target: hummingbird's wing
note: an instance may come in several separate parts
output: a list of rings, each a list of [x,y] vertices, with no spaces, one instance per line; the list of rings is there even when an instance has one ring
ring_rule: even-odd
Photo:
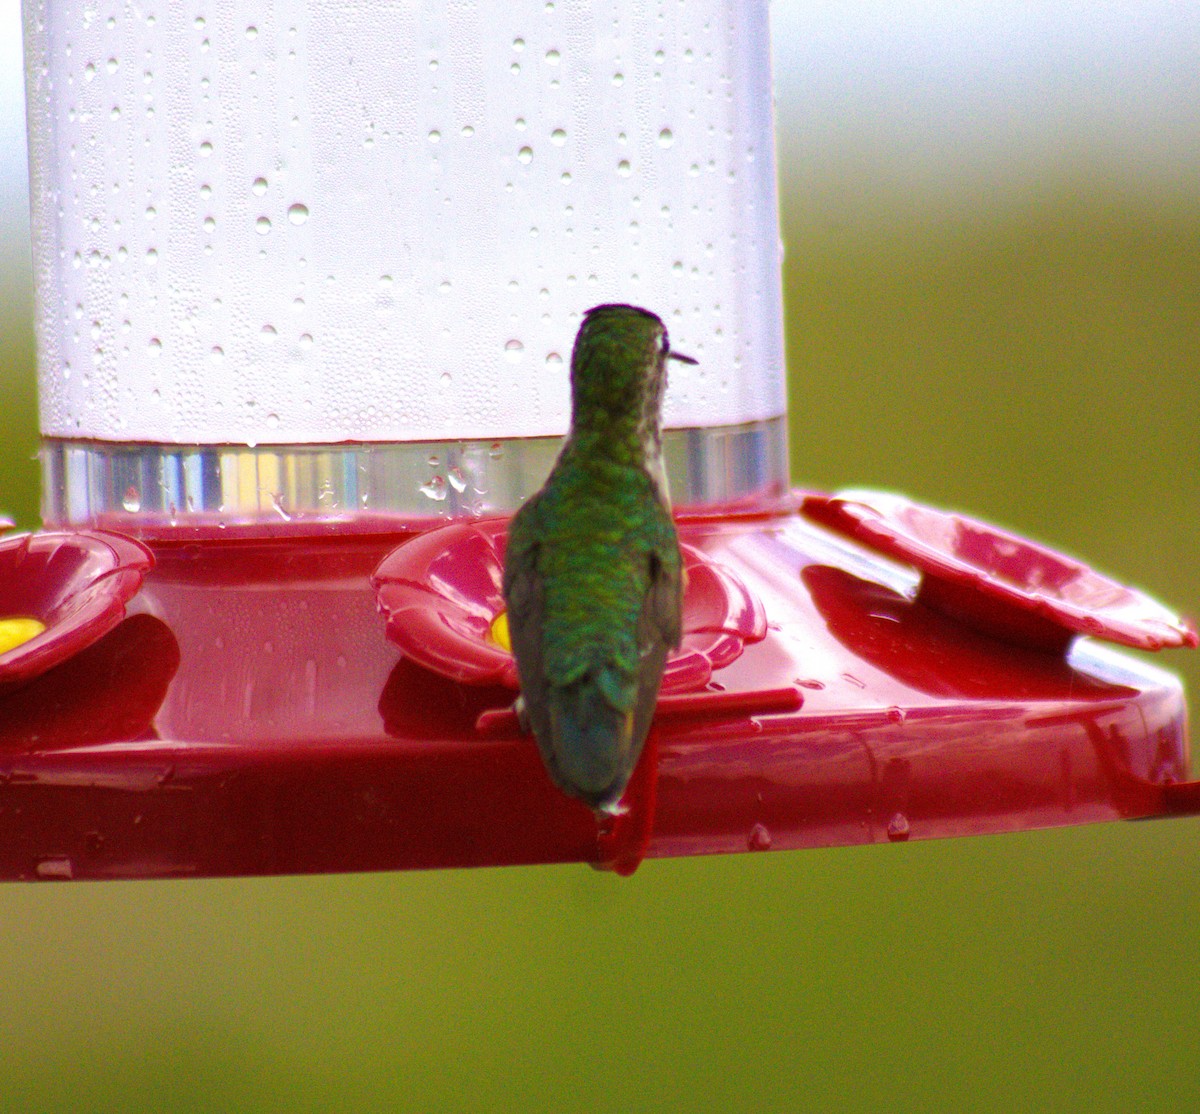
[[[571,647],[547,645],[547,591],[540,563],[549,556],[542,547],[563,542],[549,542],[539,497],[523,506],[509,526],[503,587],[507,604],[511,644],[518,666],[525,712],[552,779],[566,792],[600,808],[612,807],[619,799],[639,755],[655,709],[667,653],[679,644],[681,633],[682,566],[673,524],[664,509],[651,520],[651,543],[638,558],[627,552],[635,567],[624,566],[642,586],[635,628],[628,631],[628,653],[615,652],[611,638],[586,639]],[[619,576],[619,567],[608,566],[611,573]]]
[[[679,548],[672,529],[668,540],[650,553],[650,580],[643,615],[650,625],[647,634],[655,632],[669,649],[678,649],[682,636],[682,609],[684,576]]]
[[[506,548],[502,589],[506,600],[511,648],[518,665],[524,713],[537,739],[549,738],[550,730],[547,695],[548,685],[544,666],[542,633],[544,629],[544,591],[538,564],[540,545],[535,541],[539,499],[536,495],[519,510],[510,523]]]
[[[638,642],[640,657],[637,681],[637,692],[631,729],[634,742],[633,757],[635,762],[652,721],[669,650],[678,648],[682,635],[682,605],[684,578],[680,553],[673,526],[668,516],[662,542],[649,553],[649,582],[638,625]]]
[[[600,680],[610,671],[602,665],[565,684],[552,681],[553,662],[547,662],[545,585],[539,566],[542,545],[534,540],[532,511],[523,524],[513,519],[505,562],[504,589],[507,603],[511,646],[518,665],[521,707],[552,781],[562,790],[597,807],[619,797],[627,776],[627,772],[614,788],[607,758],[613,753],[614,740],[627,738],[632,714],[617,710]]]

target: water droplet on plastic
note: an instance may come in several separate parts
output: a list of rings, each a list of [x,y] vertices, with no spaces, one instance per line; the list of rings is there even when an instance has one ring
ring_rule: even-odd
[[[665,128],[660,131],[658,138],[659,145],[665,148],[672,147],[674,140],[674,134],[669,128]]]
[[[887,838],[893,842],[903,842],[908,840],[910,833],[910,826],[907,817],[901,812],[895,812],[889,821],[887,829]]]
[[[257,177],[252,184],[252,191],[256,196],[260,196],[264,195],[268,188],[268,180],[262,177]]]
[[[444,501],[448,495],[446,481],[439,475],[435,475],[426,483],[419,487],[419,491],[427,497],[436,501]]]
[[[73,876],[73,868],[71,858],[64,856],[53,856],[38,860],[36,867],[36,874],[39,879],[50,880],[71,880]]]
[[[520,163],[527,165],[532,161],[533,155],[533,151],[531,147],[527,146],[523,146],[517,153],[517,158]]]
[[[161,354],[162,347],[162,343],[159,338],[155,337],[150,339],[147,345],[147,354],[155,358]]]
[[[488,451],[489,459],[496,460],[501,459],[503,455],[503,447],[501,442],[493,442],[490,446]]]
[[[277,336],[277,330],[272,324],[264,324],[260,331],[261,338],[266,342],[271,342],[275,340]]]
[[[268,428],[273,429],[278,428],[280,421],[279,416],[275,413],[272,412],[267,415],[265,420]]]
[[[204,217],[203,225],[204,231],[211,234],[215,229],[215,219],[210,216]]]
[[[545,362],[547,367],[556,368],[561,366],[563,362],[562,356],[557,352],[551,352],[546,355]]]
[[[306,222],[309,216],[309,211],[306,205],[302,203],[293,203],[288,210],[288,217],[291,223],[295,225],[300,225]]]
[[[524,350],[524,344],[518,339],[510,339],[505,345],[505,353],[510,362],[517,362],[522,358]]]
[[[269,218],[264,215],[257,218],[255,225],[256,232],[260,235],[266,235],[270,233],[272,227]]]
[[[623,73],[619,72],[615,72],[612,76],[611,82],[615,86],[619,86],[623,85],[625,79]]]
[[[452,287],[450,281],[444,280],[437,286],[438,293],[445,295],[450,293]]]
[[[906,716],[905,710],[897,706],[892,706],[887,709],[887,717],[890,722],[898,724],[905,722]]]
[[[122,501],[122,505],[125,511],[132,513],[137,513],[141,508],[140,493],[136,486],[130,485],[125,492]]]
[[[772,837],[767,827],[761,823],[755,823],[748,834],[747,843],[748,851],[761,851],[770,850],[772,843]]]
[[[631,173],[631,165],[629,160],[621,160],[617,166],[617,173],[623,177],[628,177]]]
[[[552,66],[556,66],[559,64],[561,56],[559,51],[556,49],[552,49],[546,52],[545,57],[546,63]]]
[[[512,47],[514,51],[519,52],[524,51],[526,43],[523,39],[518,37],[513,40]]]
[[[557,128],[551,132],[550,138],[553,143],[558,146],[561,146],[565,144],[567,136],[565,130],[561,128]]]
[[[222,346],[213,346],[210,351],[210,358],[213,363],[220,363],[224,358],[224,352]]]
[[[439,143],[441,139],[441,132],[435,129],[429,132],[427,137],[429,142],[434,144]]]
[[[474,135],[475,129],[470,125],[464,125],[460,131],[460,135],[465,138],[469,138]]]
[[[456,492],[461,494],[466,490],[467,482],[460,469],[456,467],[453,467],[448,470],[447,477],[450,485]]]
[[[256,26],[247,26],[245,33],[246,38],[252,40],[256,38],[258,34],[258,30]]]
[[[209,141],[204,141],[199,146],[199,154],[203,157],[207,158],[213,153],[213,144]]]
[[[198,30],[203,30],[206,25],[205,17],[197,15],[194,20],[193,23],[194,28]]]

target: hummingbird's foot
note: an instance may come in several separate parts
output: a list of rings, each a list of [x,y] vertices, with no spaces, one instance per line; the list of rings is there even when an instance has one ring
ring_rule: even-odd
[[[532,725],[528,713],[525,700],[523,695],[518,695],[512,707],[513,712],[517,717],[519,729],[522,734],[530,734],[532,730]]]

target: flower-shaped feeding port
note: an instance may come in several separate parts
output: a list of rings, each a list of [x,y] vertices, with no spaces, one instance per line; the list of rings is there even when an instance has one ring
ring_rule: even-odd
[[[1118,583],[1074,559],[970,517],[922,506],[896,494],[868,491],[849,491],[833,495],[809,495],[802,504],[806,516],[887,556],[915,566],[923,574],[916,599],[981,631],[1032,648],[1062,653],[1081,634],[1143,650],[1197,646],[1197,630],[1145,595]]]
[[[386,618],[388,636],[413,661],[452,680],[475,685],[500,684],[514,690],[519,686],[515,662],[506,644],[502,575],[507,523],[498,520],[482,523],[456,524],[433,530],[395,548],[377,567],[372,578],[379,608]],[[667,662],[662,688],[664,694],[694,692],[708,685],[714,672],[737,660],[746,644],[763,640],[767,627],[763,606],[734,572],[713,562],[691,546],[682,545],[687,580],[684,598],[684,634],[681,647]]]
[[[18,534],[0,540],[0,638],[8,631],[7,645],[0,643],[0,685],[10,685],[30,680],[72,657],[112,630],[124,617],[127,603],[140,588],[144,575],[154,564],[152,554],[139,543],[122,535],[98,532]]]

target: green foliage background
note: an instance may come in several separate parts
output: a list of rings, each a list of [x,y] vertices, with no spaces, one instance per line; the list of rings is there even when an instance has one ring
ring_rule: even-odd
[[[325,878],[0,886],[0,1108],[7,1110],[878,1110],[1193,1110],[1200,1104],[1194,1021],[1200,998],[1200,821],[1182,820],[931,843],[648,863],[628,882],[577,867]],[[992,519],[1080,554],[1181,607],[1200,610],[1197,342],[1200,338],[1200,216],[1194,191],[1119,183],[1085,167],[1038,186],[996,189],[935,214],[850,180],[815,191],[785,159],[783,176],[793,476],[803,486],[885,485]],[[8,267],[0,292],[0,505],[29,526],[36,522],[34,377],[24,273]],[[1168,660],[1200,692],[1198,664],[1180,653]]]

